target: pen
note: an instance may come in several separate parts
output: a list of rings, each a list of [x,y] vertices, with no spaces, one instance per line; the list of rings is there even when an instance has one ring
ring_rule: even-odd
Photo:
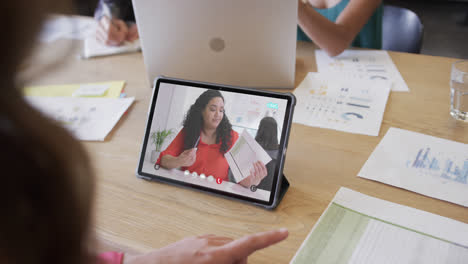
[[[193,147],[194,148],[197,150],[197,146],[198,146],[200,140],[200,136],[199,136]]]

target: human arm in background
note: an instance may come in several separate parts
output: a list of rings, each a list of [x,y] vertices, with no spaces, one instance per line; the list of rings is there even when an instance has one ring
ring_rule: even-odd
[[[336,22],[332,22],[317,12],[311,4],[306,0],[299,0],[298,11],[298,17],[299,25],[307,36],[330,56],[336,56],[343,52],[352,42],[383,0],[350,0],[348,4],[337,18]]]
[[[121,45],[125,41],[133,41],[139,38],[137,26],[134,22],[134,15],[131,0],[99,0],[98,5],[95,11],[95,18],[98,22],[96,33],[96,38],[102,43],[113,46]],[[126,20],[133,20],[127,24]]]
[[[157,264],[161,263],[170,264],[179,264],[183,263],[200,264],[219,264],[217,263],[230,264],[247,263],[247,257],[256,251],[277,243],[287,238],[289,232],[285,229],[265,232],[251,235],[235,240],[230,238],[213,235],[206,235],[186,238],[182,240],[146,254],[136,255],[124,255],[123,264]]]

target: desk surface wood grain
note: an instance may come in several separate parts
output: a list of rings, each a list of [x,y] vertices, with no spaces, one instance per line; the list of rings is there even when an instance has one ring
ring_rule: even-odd
[[[76,59],[74,54],[63,59],[62,53],[78,53],[70,48],[70,42],[61,40],[41,49],[38,57],[25,66],[25,77],[33,77],[31,84],[51,84],[80,83],[126,79],[125,94],[136,97],[136,102],[122,118],[104,142],[84,143],[92,159],[97,177],[96,214],[96,225],[98,236],[109,244],[108,248],[142,252],[161,247],[188,236],[211,233],[237,238],[247,234],[283,227],[289,228],[290,236],[286,241],[265,250],[255,253],[250,259],[252,263],[288,263],[337,191],[342,186],[379,198],[426,211],[468,223],[468,208],[435,199],[384,184],[360,178],[356,175],[380,140],[390,127],[397,127],[468,144],[468,124],[454,120],[449,114],[449,82],[451,65],[456,59],[390,52],[391,57],[410,88],[410,92],[392,92],[389,98],[380,132],[378,137],[358,135],[294,124],[291,132],[284,173],[292,185],[277,210],[270,211],[225,199],[164,184],[148,182],[134,177],[144,131],[151,91],[142,58],[140,53],[85,60]],[[299,42],[297,51],[296,74],[296,86],[303,80],[307,72],[317,71],[313,44]],[[59,62],[58,67],[50,67],[45,74],[37,69],[47,65],[53,65],[57,58]]]

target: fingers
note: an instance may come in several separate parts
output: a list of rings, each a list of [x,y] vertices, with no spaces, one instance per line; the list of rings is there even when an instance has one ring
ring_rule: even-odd
[[[103,16],[99,22],[96,31],[96,38],[98,41],[107,45],[116,46],[120,45],[127,37],[128,33],[128,27],[124,21],[118,19],[114,19],[110,20],[107,16]]]
[[[188,161],[190,164],[191,166],[196,160],[196,149],[194,148],[191,149],[190,148],[187,154],[188,154]]]
[[[130,26],[129,29],[127,37],[127,41],[133,42],[134,41],[139,38],[139,34],[138,31],[137,26],[138,25],[134,24]]]
[[[252,184],[258,185],[267,175],[267,171],[265,165],[260,161],[258,161],[253,164],[253,174]]]
[[[258,184],[261,180],[262,179],[261,176],[262,176],[261,173],[261,168],[258,161],[253,164],[254,170],[255,180],[255,184],[258,185]]]
[[[256,251],[277,243],[287,238],[289,232],[285,229],[280,229],[278,230],[265,232],[243,237],[230,243],[225,245],[223,248],[226,252],[226,253],[233,257],[236,261],[240,261],[244,259]]]
[[[234,239],[227,237],[218,236],[213,234],[205,234],[207,235],[203,235],[196,237],[199,239],[205,239],[207,244],[211,246],[222,246],[234,241]]]
[[[124,39],[127,37],[129,30],[127,25],[123,20],[117,19],[113,19],[112,22],[116,27],[118,32],[123,36],[123,40]]]
[[[240,185],[246,188],[249,188],[251,185],[251,180],[250,180],[252,176],[249,176],[245,178],[239,182]]]
[[[265,177],[267,176],[268,172],[266,166],[262,163],[264,162],[258,161],[257,163],[260,177],[260,181]]]
[[[190,166],[195,163],[196,159],[196,148],[191,148],[193,149],[188,149],[182,152],[179,156],[179,157],[181,161],[181,166],[186,166],[184,167]]]

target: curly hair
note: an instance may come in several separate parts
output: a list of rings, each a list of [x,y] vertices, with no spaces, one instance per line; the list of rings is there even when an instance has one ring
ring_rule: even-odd
[[[183,128],[185,132],[184,145],[184,150],[188,149],[193,148],[197,141],[200,135],[201,130],[203,125],[203,118],[202,113],[207,106],[210,100],[216,97],[221,97],[224,103],[224,98],[220,92],[216,90],[207,90],[201,94],[191,106],[187,113],[183,122]],[[225,113],[222,119],[216,130],[216,142],[217,144],[221,142],[221,145],[219,150],[222,154],[226,153],[228,149],[231,144],[232,138],[231,132],[232,130],[232,126],[227,117]]]

